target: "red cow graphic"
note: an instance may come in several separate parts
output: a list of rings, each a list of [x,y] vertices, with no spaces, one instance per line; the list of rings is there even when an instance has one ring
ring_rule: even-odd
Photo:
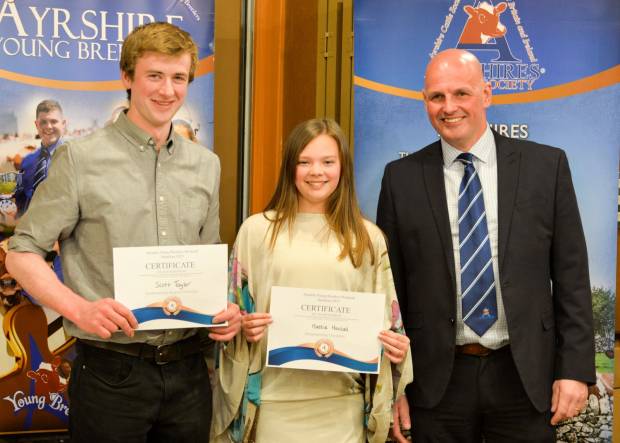
[[[500,14],[506,10],[507,5],[504,1],[494,7],[490,4],[486,2],[481,2],[476,9],[469,5],[464,7],[465,12],[470,16],[464,27],[463,31],[458,44],[481,44],[486,43],[489,39],[504,36],[506,33],[506,27],[500,23],[499,18]]]
[[[28,378],[35,380],[35,390],[37,395],[44,395],[48,397],[51,402],[55,398],[53,397],[67,388],[66,380],[59,375],[58,370],[61,363],[61,359],[59,356],[55,356],[51,363],[41,363],[39,367],[36,371],[29,370],[26,374]]]

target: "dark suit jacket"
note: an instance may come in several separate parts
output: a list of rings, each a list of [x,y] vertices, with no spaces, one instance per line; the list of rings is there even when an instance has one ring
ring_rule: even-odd
[[[507,320],[512,354],[525,389],[535,407],[540,411],[549,410],[553,380],[567,378],[594,384],[595,378],[591,296],[586,246],[566,155],[562,150],[526,141],[513,140],[494,133],[497,148],[498,192],[499,277]],[[455,353],[456,286],[453,252],[445,190],[441,145],[438,141],[411,155],[386,165],[378,206],[377,223],[386,234],[393,273],[407,334],[411,340],[415,382],[406,391],[411,405],[426,408],[434,407],[441,400],[451,375]]]

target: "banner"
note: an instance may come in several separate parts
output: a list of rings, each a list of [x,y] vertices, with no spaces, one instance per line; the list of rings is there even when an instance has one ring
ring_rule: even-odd
[[[213,148],[213,126],[214,0],[164,0],[155,2],[147,0],[59,0],[52,2],[41,0],[0,0],[0,91],[3,107],[0,111],[0,259],[0,317],[4,333],[0,338],[0,434],[66,430],[68,424],[69,402],[67,390],[73,356],[72,339],[65,335],[58,315],[33,303],[6,271],[4,260],[8,240],[23,209],[15,195],[26,180],[23,170],[30,154],[38,152],[43,132],[35,126],[37,104],[50,99],[60,103],[66,120],[64,140],[80,137],[96,130],[113,121],[119,113],[128,106],[126,93],[120,82],[119,62],[123,40],[136,26],[155,21],[164,21],[177,25],[190,33],[199,47],[199,61],[194,82],[190,86],[185,103],[174,118],[175,129],[208,148]]]
[[[560,0],[548,0],[543,2],[507,1],[439,0],[432,2],[417,0],[356,0],[354,4],[355,61],[355,154],[356,183],[363,212],[371,220],[375,219],[380,184],[385,164],[425,146],[439,138],[428,121],[422,98],[425,66],[436,53],[449,48],[461,48],[473,52],[482,62],[485,76],[493,88],[493,104],[487,115],[492,127],[502,134],[563,148],[568,155],[587,241],[595,318],[597,385],[590,393],[588,410],[569,424],[558,427],[558,439],[568,441],[581,441],[586,438],[611,439],[612,397],[618,178],[620,128],[618,106],[620,102],[620,8],[616,0],[568,3]]]

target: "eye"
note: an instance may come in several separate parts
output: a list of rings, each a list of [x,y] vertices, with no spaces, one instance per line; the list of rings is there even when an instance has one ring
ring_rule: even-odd
[[[430,101],[435,102],[439,102],[443,100],[444,96],[441,94],[434,94],[430,96]]]

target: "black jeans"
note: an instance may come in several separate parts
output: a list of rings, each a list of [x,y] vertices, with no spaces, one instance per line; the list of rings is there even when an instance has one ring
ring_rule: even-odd
[[[135,357],[78,343],[77,349],[78,353],[74,363],[69,384],[70,405],[69,424],[72,443],[89,442],[121,443],[148,442],[172,442],[179,443],[208,442],[211,419],[211,391],[207,369],[202,353],[191,355],[181,360],[161,365]]]

